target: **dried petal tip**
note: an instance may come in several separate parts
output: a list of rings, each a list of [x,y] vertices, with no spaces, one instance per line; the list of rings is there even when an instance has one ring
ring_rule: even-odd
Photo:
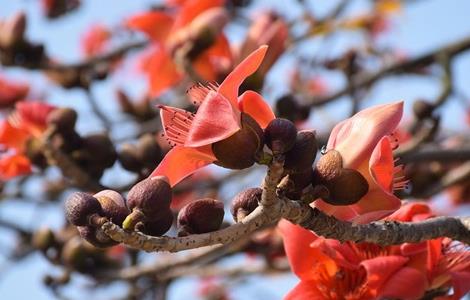
[[[296,141],[297,130],[294,124],[290,120],[280,118],[276,118],[269,123],[265,130],[265,137],[266,145],[272,150],[274,154],[282,154],[292,149]]]
[[[188,204],[182,208],[178,215],[178,227],[180,230],[179,235],[196,234],[211,232],[219,229],[222,223],[224,214],[224,207],[223,202],[214,199],[204,198],[205,199],[200,199]]]
[[[217,142],[212,145],[212,150],[217,160],[216,164],[229,169],[242,169],[247,168],[253,165],[257,155],[262,149],[264,144],[263,137],[263,131],[257,122],[247,114],[243,113],[241,115],[241,121],[242,128],[231,136],[221,141]]]
[[[233,217],[236,222],[239,222],[257,208],[260,200],[261,200],[262,190],[261,188],[249,188],[239,193],[233,198],[232,203],[231,212]]]
[[[96,198],[86,193],[80,192],[76,192],[71,195],[65,202],[65,212],[67,220],[72,224],[76,226],[82,226],[89,225],[89,218],[91,215],[100,214],[102,213],[102,209],[100,204]]]

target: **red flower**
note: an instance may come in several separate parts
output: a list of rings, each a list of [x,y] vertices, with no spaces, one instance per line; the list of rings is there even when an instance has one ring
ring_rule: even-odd
[[[148,73],[149,78],[150,92],[152,96],[157,96],[165,90],[178,83],[183,79],[184,73],[174,61],[173,55],[185,42],[196,39],[203,33],[212,32],[214,40],[211,45],[192,59],[192,67],[198,75],[208,81],[216,81],[221,69],[225,71],[231,64],[231,52],[227,39],[221,32],[227,20],[226,11],[222,8],[223,0],[188,0],[181,4],[176,14],[160,11],[147,12],[130,18],[126,23],[129,28],[141,31],[151,38],[153,42],[153,48],[145,57],[142,63],[144,72]]]
[[[29,87],[27,84],[17,83],[11,82],[4,78],[0,77],[0,108],[4,108],[8,107],[12,105],[18,101],[25,98],[29,91]]]
[[[107,46],[107,43],[111,37],[111,33],[108,28],[104,26],[99,24],[95,24],[88,29],[83,35],[81,40],[82,52],[88,57],[97,55],[103,53]]]
[[[161,117],[166,136],[173,143],[175,147],[170,150],[151,176],[163,175],[168,177],[171,185],[173,186],[186,177],[200,168],[217,160],[211,148],[212,144],[228,138],[238,132],[241,128],[241,113],[243,112],[249,115],[263,128],[273,119],[274,115],[269,106],[259,94],[250,90],[238,97],[238,90],[242,82],[249,76],[255,72],[261,63],[267,50],[266,45],[255,51],[237,66],[218,87],[212,86],[192,90],[195,101],[200,103],[197,113],[193,114],[178,108],[161,106]]]
[[[27,141],[32,138],[40,138],[47,126],[46,120],[48,115],[55,107],[45,103],[39,102],[20,102],[16,104],[15,111],[10,114],[7,120],[3,120],[0,124],[0,148],[4,151],[0,156],[0,179],[7,180],[16,176],[25,175],[31,173],[31,162],[24,154]]]
[[[397,180],[394,175],[402,169],[394,166],[393,149],[397,140],[391,138],[402,116],[403,108],[403,101],[390,104],[376,106],[361,111],[352,117],[343,121],[335,126],[328,140],[327,150],[333,149],[341,153],[344,168],[358,170],[368,182],[369,188],[367,193],[360,201],[353,205],[343,206],[336,206],[330,205],[321,200],[315,201],[315,205],[327,213],[331,214],[340,219],[363,223],[382,218],[400,208],[401,202],[393,193],[394,190],[403,188],[406,182]]]

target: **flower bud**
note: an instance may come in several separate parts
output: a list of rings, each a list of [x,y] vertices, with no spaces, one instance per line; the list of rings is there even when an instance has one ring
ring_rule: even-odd
[[[92,245],[98,248],[105,248],[113,246],[118,244],[119,243],[113,240],[109,237],[99,228],[94,227],[90,226],[78,226],[77,229],[81,237]]]
[[[418,119],[423,119],[427,118],[431,116],[434,109],[434,105],[424,100],[416,100],[413,104],[413,111],[415,115]]]
[[[93,196],[99,201],[101,205],[103,213],[102,215],[108,218],[112,222],[120,226],[124,220],[130,212],[126,205],[125,200],[118,192],[111,190],[103,190]]]
[[[257,122],[250,116],[242,112],[241,117],[241,122],[242,128],[237,132],[228,138],[221,141],[217,142],[212,145],[212,151],[217,159],[216,164],[228,169],[242,169],[247,168],[253,165],[256,159],[257,154],[263,149],[263,131]]]
[[[108,168],[113,165],[117,158],[117,154],[115,150],[114,146],[108,135],[104,134],[91,134],[93,135],[86,136],[83,140],[83,148],[87,151],[89,160],[93,163],[98,165],[103,168]]]
[[[160,236],[166,233],[171,227],[173,223],[174,218],[173,213],[170,209],[168,209],[159,215],[158,219],[151,221],[141,222],[136,225],[136,228],[143,233],[148,235],[155,236]]]
[[[166,213],[170,205],[172,197],[172,190],[166,177],[160,176],[149,178],[141,181],[132,187],[127,196],[128,207],[133,211],[124,221],[123,224],[123,229],[133,229],[137,223],[142,221],[151,222],[160,219],[161,215]]]
[[[57,108],[50,113],[47,118],[47,123],[56,127],[59,132],[67,133],[74,132],[75,125],[77,120],[77,115],[76,111],[70,108]]]
[[[158,144],[156,139],[153,134],[144,134],[139,140],[137,147],[137,158],[147,169],[152,170],[161,160],[163,156],[162,150]]]
[[[50,248],[56,243],[55,238],[55,236],[53,232],[50,228],[46,227],[42,227],[40,228],[34,232],[32,239],[32,244],[34,248],[43,251],[45,251]]]
[[[131,144],[124,144],[118,153],[118,157],[119,161],[123,168],[129,171],[134,172],[139,172],[142,168],[142,164],[139,158],[138,157],[138,150],[136,146]]]
[[[313,172],[314,174],[312,167],[310,166],[309,168],[305,169],[301,172],[291,173],[289,175],[289,180],[293,183],[289,186],[285,192],[287,197],[290,199],[300,199],[303,193],[303,191],[306,187],[312,183],[313,177]]]
[[[178,221],[179,235],[182,236],[189,234],[200,234],[214,231],[219,229],[222,223],[224,214],[224,206],[222,201],[209,198],[205,198],[194,201],[188,204],[181,209],[178,215]]]
[[[273,154],[281,154],[285,153],[291,149],[294,145],[296,141],[297,130],[294,124],[290,120],[280,118],[276,118],[269,123],[264,132],[266,145],[273,151]]]
[[[67,220],[72,224],[76,226],[84,226],[89,225],[89,217],[93,215],[97,215],[102,214],[102,209],[100,204],[96,198],[86,193],[80,192],[76,192],[71,195],[65,202],[65,212]]]
[[[350,205],[356,203],[368,192],[369,188],[368,182],[361,173],[355,170],[342,168],[342,159],[340,153],[335,150],[329,150],[326,154],[321,157],[316,166],[314,180],[314,184],[323,185],[328,191],[328,195],[321,198],[326,202],[333,205]]]
[[[24,32],[25,34],[27,20],[24,12],[19,12],[15,14],[15,15],[3,22],[0,22],[0,48],[12,48],[18,43],[22,42],[24,39]]]
[[[286,153],[285,157],[284,168],[286,171],[293,172],[301,172],[306,169],[311,169],[312,165],[315,161],[317,150],[317,144],[314,130],[303,130],[298,132],[295,143],[292,149]]]
[[[262,190],[261,188],[249,188],[239,193],[233,198],[231,208],[231,212],[233,217],[236,222],[239,222],[257,208],[260,200],[261,200]]]

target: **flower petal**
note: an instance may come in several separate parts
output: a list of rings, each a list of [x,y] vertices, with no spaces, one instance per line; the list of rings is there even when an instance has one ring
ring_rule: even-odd
[[[186,0],[178,14],[174,23],[173,30],[177,30],[182,28],[187,25],[199,15],[210,8],[213,8],[224,5],[224,0]]]
[[[157,97],[164,91],[179,82],[183,76],[177,69],[172,59],[168,53],[164,49],[156,48],[152,53],[147,59],[145,69],[148,73],[149,79],[150,92],[152,96]]]
[[[151,11],[139,14],[138,14],[128,19],[125,23],[126,26],[131,29],[138,30],[146,34],[150,38],[162,44],[164,43],[173,24],[173,17],[163,12],[159,11]]]
[[[19,151],[23,151],[24,146],[26,141],[30,138],[30,134],[22,128],[13,127],[8,121],[4,120],[0,123],[0,145],[3,145],[9,148],[13,148]]]
[[[369,158],[378,142],[385,136],[393,132],[397,126],[402,116],[403,110],[403,101],[390,104],[375,106],[361,111],[352,117],[336,125],[331,134],[328,143],[328,148],[337,150],[343,155],[343,167],[356,169],[361,163]]]
[[[211,144],[227,138],[237,132],[241,127],[240,121],[241,119],[240,112],[235,110],[227,99],[221,94],[210,91],[202,103],[197,112],[192,123],[187,139],[184,146],[189,147],[198,147]]]
[[[21,154],[11,154],[13,155],[2,156],[0,159],[0,179],[5,181],[17,176],[25,175],[30,174],[32,170],[30,160],[25,156]]]
[[[301,281],[299,284],[284,297],[284,300],[323,300],[324,298],[323,294],[317,290],[316,286],[318,285],[316,281]]]
[[[452,297],[452,299],[458,300],[459,299],[470,291],[470,271],[466,271],[468,272],[452,272],[450,273],[452,285],[454,291]]]
[[[385,191],[392,192],[393,188],[394,168],[394,161],[391,144],[388,137],[384,136],[378,143],[374,149],[372,153],[371,157],[369,161],[369,167],[370,173],[377,184]]]
[[[381,297],[393,299],[401,299],[406,300],[421,299],[426,289],[427,285],[427,279],[425,275],[421,272],[413,268],[408,267],[404,267],[396,272],[387,280],[382,289],[380,293]]]
[[[239,97],[238,101],[239,109],[243,112],[248,114],[257,121],[261,128],[266,128],[270,121],[274,119],[275,116],[268,103],[264,99],[261,95],[253,91],[246,91]]]
[[[167,177],[171,186],[175,186],[179,182],[199,169],[211,163],[216,160],[212,153],[210,148],[189,148],[180,146],[176,146],[170,150],[149,177],[153,177],[162,175]]]
[[[433,216],[431,209],[427,203],[423,202],[411,202],[405,204],[401,206],[399,210],[390,215],[387,219],[399,221],[404,222],[409,222],[413,221],[414,217],[417,215],[429,215],[429,217]]]
[[[253,52],[238,65],[226,78],[221,84],[218,91],[228,99],[236,108],[238,104],[237,97],[238,99],[238,91],[240,86],[245,79],[256,71],[262,62],[267,50],[267,46],[262,46]]]
[[[314,264],[321,260],[324,255],[317,249],[310,247],[311,243],[315,241],[318,237],[310,231],[292,223],[284,219],[279,222],[278,227],[283,237],[284,247],[292,270],[297,276],[303,280],[307,280],[312,279],[314,275]]]
[[[27,131],[32,135],[36,137],[40,137],[47,126],[47,118],[50,112],[54,110],[56,107],[52,105],[42,102],[34,101],[29,102],[21,102],[17,103],[15,107],[15,111],[17,118],[15,118],[19,126],[13,125],[22,128]]]
[[[391,275],[399,270],[408,260],[408,258],[400,256],[395,256],[381,256],[366,260],[361,262],[361,266],[363,266],[367,272],[367,284],[371,289],[376,290],[380,289],[385,282],[389,279]]]

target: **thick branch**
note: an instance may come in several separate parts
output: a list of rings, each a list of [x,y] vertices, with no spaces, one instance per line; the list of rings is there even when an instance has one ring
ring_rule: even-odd
[[[292,211],[299,210],[299,218],[289,218],[289,220],[302,226],[312,231],[321,236],[338,240],[342,242],[348,241],[359,242],[369,242],[384,246],[401,244],[406,242],[415,243],[437,238],[442,237],[446,237],[466,243],[470,245],[470,217],[437,217],[418,222],[380,221],[362,225],[339,220],[322,212],[316,208],[290,201],[288,205]]]

